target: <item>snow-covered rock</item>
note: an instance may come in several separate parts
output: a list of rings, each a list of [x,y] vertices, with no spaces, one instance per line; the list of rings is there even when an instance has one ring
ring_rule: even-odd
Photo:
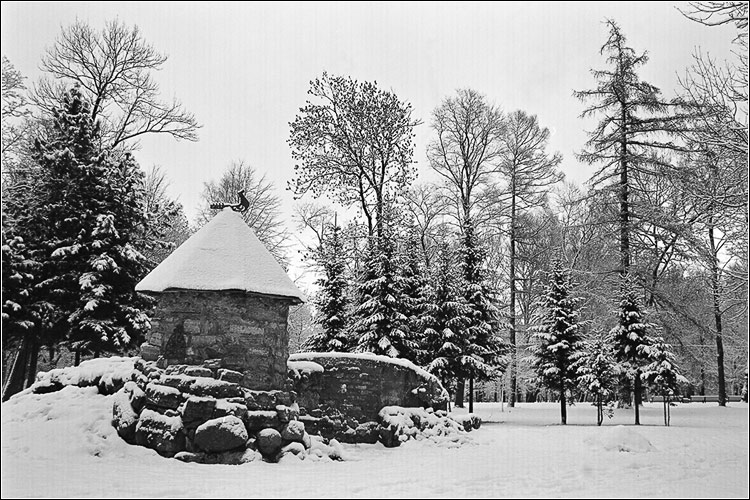
[[[194,444],[200,449],[207,452],[221,452],[235,449],[244,446],[247,442],[248,438],[248,434],[244,424],[240,418],[233,416],[228,416],[210,420],[200,425],[195,431]]]
[[[259,450],[266,456],[273,456],[277,454],[281,448],[282,442],[281,434],[277,430],[270,428],[261,430],[257,434],[257,439],[256,444]]]
[[[139,445],[148,447],[165,454],[170,455],[183,450],[185,439],[182,431],[183,427],[182,421],[179,416],[167,416],[146,408],[140,414],[136,428],[135,435],[135,441]]]

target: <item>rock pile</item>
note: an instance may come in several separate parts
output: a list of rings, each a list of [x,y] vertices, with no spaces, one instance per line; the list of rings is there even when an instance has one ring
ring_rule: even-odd
[[[255,391],[244,388],[237,383],[244,376],[239,372],[207,366],[174,365],[161,369],[155,363],[137,359],[131,378],[114,397],[113,412],[113,424],[122,438],[130,443],[152,448],[161,454],[188,462],[238,464],[261,460],[276,462],[287,457],[302,459],[307,457],[341,459],[342,453],[337,441],[310,437],[301,421],[295,393],[291,391]]]

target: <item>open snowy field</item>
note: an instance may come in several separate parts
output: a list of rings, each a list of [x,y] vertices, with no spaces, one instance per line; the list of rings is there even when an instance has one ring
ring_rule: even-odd
[[[299,497],[608,497],[748,497],[748,404],[734,403],[726,408],[700,403],[682,404],[672,409],[672,427],[663,427],[660,404],[647,404],[642,412],[642,427],[632,426],[632,410],[620,410],[600,428],[595,426],[595,408],[582,404],[569,408],[569,426],[559,426],[559,410],[557,404],[522,404],[514,410],[487,403],[475,406],[486,424],[470,434],[475,444],[456,449],[412,440],[399,448],[387,449],[380,445],[346,445],[346,462],[297,461],[277,464],[253,463],[240,466],[188,464],[160,457],[153,450],[125,444],[110,425],[112,396],[100,396],[95,388],[70,387],[48,395],[24,395],[2,404],[2,497]]]

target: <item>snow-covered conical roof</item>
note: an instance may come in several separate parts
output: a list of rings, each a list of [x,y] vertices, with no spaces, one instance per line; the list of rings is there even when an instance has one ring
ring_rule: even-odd
[[[304,296],[238,213],[227,208],[221,211],[211,220],[176,249],[141,281],[134,287],[138,292],[163,292],[169,290],[237,290],[260,294],[292,298],[296,302],[305,300]]]

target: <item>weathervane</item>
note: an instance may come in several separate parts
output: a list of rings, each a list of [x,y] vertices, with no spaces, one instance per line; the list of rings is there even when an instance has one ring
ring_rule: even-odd
[[[231,208],[234,212],[244,212],[248,209],[250,204],[248,199],[245,196],[245,190],[243,189],[238,191],[239,202],[235,204],[225,203],[216,203],[210,204],[210,209],[218,209],[220,210],[227,207]]]

